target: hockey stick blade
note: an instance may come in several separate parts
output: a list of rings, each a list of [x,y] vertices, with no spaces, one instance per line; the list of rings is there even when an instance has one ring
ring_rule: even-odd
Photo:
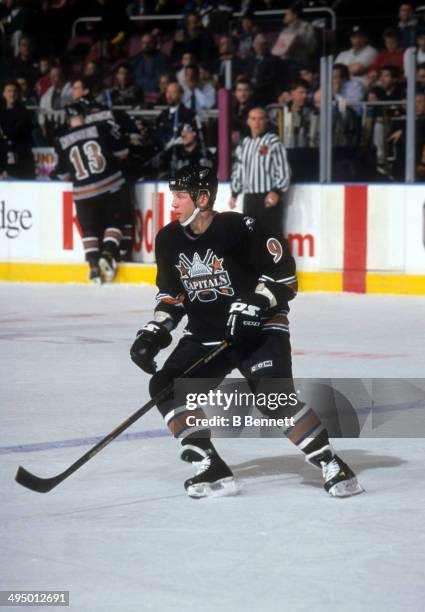
[[[139,419],[160,401],[168,397],[172,392],[174,388],[174,382],[171,383],[107,435],[63,472],[53,477],[47,478],[42,478],[35,475],[30,472],[20,465],[15,476],[16,482],[27,488],[36,492],[44,493],[49,492],[93,457],[137,420]],[[188,377],[192,375],[203,366],[215,358],[230,346],[229,341],[224,341],[190,366],[183,373],[181,378]]]
[[[37,492],[44,493],[48,492],[60,483],[63,479],[62,474],[55,477],[49,478],[41,478],[35,475],[28,471],[23,467],[19,465],[15,478],[16,482],[27,488]]]

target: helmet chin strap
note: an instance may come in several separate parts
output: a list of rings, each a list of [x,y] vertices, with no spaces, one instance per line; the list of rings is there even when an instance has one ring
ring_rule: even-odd
[[[183,227],[189,226],[195,218],[196,218],[200,211],[201,210],[197,207],[196,206],[193,212],[188,219],[187,219],[179,224]]]

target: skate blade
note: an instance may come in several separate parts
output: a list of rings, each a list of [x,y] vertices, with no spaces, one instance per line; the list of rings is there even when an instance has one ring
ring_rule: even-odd
[[[240,492],[233,477],[228,477],[219,480],[213,483],[201,483],[194,485],[190,485],[187,489],[187,493],[191,498],[198,499],[209,497],[220,497],[236,495]]]
[[[351,479],[337,483],[330,488],[328,492],[331,496],[341,498],[348,497],[359,494],[365,492],[364,490],[358,482],[356,477]]]
[[[102,284],[102,280],[100,276],[98,277],[96,277],[89,279],[90,283],[94,285],[100,285]]]
[[[105,258],[100,258],[99,263],[99,267],[101,272],[102,280],[102,281],[107,283],[112,282],[116,274],[116,271]]]

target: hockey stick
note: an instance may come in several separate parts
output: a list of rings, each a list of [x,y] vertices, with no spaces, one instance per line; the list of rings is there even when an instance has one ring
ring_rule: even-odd
[[[174,382],[172,382],[138,410],[134,413],[100,441],[91,449],[82,456],[63,472],[51,478],[41,478],[31,473],[21,466],[18,468],[15,479],[21,485],[34,491],[45,493],[51,490],[76,471],[104,448],[131,425],[149,411],[156,404],[170,395],[174,388]],[[183,378],[191,376],[202,367],[214,359],[230,346],[230,342],[226,340],[210,351],[186,369],[181,376]]]

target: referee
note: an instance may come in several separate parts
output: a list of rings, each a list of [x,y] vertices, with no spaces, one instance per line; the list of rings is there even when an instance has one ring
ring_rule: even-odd
[[[233,209],[236,205],[236,198],[240,193],[244,193],[243,210],[244,214],[254,217],[266,227],[274,232],[283,232],[283,193],[288,189],[290,180],[290,172],[285,149],[276,134],[267,131],[267,115],[265,109],[261,107],[255,107],[249,111],[247,122],[251,135],[244,138],[237,147],[233,165],[231,185],[232,195],[229,202],[229,207]]]

